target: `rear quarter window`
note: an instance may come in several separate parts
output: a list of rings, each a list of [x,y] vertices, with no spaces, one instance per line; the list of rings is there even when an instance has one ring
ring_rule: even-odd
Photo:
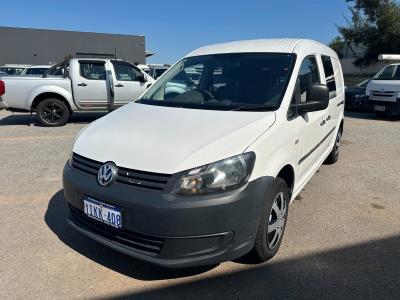
[[[322,55],[321,57],[323,65],[325,75],[326,83],[329,89],[329,98],[332,99],[336,97],[337,95],[337,91],[336,93],[337,88],[336,81],[335,71],[331,57]]]
[[[335,80],[336,84],[337,94],[340,95],[344,93],[344,86],[343,77],[341,71],[340,64],[339,60],[333,57],[331,57],[332,64],[334,72]]]

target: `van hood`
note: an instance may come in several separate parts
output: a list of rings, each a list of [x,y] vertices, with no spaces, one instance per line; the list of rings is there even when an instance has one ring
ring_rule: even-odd
[[[112,161],[119,166],[127,168],[152,172],[171,174],[196,167],[239,154],[244,152],[249,145],[272,126],[275,121],[275,112],[218,111],[156,106],[135,103],[133,102],[117,110],[94,122],[81,132],[74,145],[73,152],[88,158],[101,162]]]
[[[396,92],[400,91],[400,89],[399,80],[371,80],[368,84],[367,89],[372,90],[370,91],[389,92]]]

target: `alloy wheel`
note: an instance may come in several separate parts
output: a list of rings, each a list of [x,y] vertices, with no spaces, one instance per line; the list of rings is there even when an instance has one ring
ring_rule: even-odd
[[[284,230],[285,222],[287,215],[287,203],[285,194],[281,191],[275,198],[272,206],[267,227],[267,236],[266,240],[268,248],[272,250],[276,247],[280,240]]]
[[[59,105],[56,103],[49,103],[48,105],[43,108],[43,118],[47,120],[50,123],[54,123],[58,121],[63,117],[65,112],[64,111],[63,107]]]

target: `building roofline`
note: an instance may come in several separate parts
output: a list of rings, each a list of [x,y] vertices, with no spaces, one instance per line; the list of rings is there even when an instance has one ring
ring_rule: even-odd
[[[80,31],[74,30],[53,29],[43,28],[36,28],[18,27],[4,26],[0,26],[0,29],[11,29],[28,30],[47,31],[65,32],[70,33],[80,33],[97,34],[112,35],[123,36],[127,36],[131,37],[134,36],[141,37],[145,37],[144,35],[132,34],[109,33],[103,32]]]

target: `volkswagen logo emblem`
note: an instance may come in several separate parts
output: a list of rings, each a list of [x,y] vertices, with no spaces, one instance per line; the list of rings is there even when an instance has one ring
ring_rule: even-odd
[[[97,179],[98,183],[102,186],[104,187],[108,186],[113,183],[116,177],[117,173],[117,168],[115,164],[111,162],[107,162],[101,166],[98,172]]]

